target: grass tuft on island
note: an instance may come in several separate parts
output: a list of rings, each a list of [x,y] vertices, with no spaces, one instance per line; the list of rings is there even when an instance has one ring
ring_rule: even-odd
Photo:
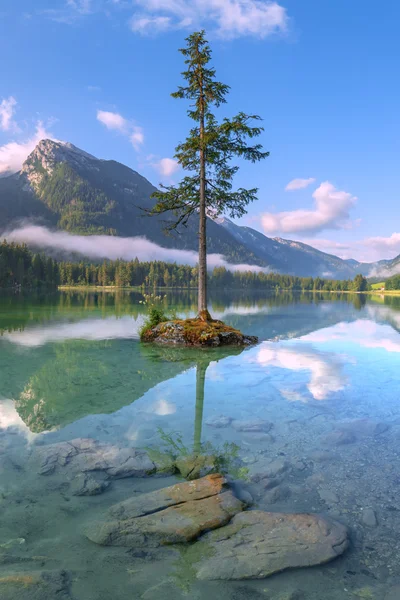
[[[224,345],[241,346],[249,346],[258,343],[258,337],[245,335],[238,330],[227,325],[221,321],[212,319],[209,314],[206,319],[203,315],[198,317],[189,319],[173,319],[161,322],[154,326],[144,327],[139,334],[143,342],[152,342],[160,344],[165,344],[189,346],[202,346],[215,347]]]

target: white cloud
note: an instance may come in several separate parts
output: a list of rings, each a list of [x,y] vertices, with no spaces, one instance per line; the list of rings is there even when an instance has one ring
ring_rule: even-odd
[[[400,253],[400,232],[393,232],[390,236],[386,237],[369,237],[364,240],[364,244],[370,247],[379,252],[389,252],[396,255]]]
[[[91,12],[92,6],[91,8],[92,0],[67,0],[67,5],[72,9],[76,11],[80,14],[88,14]]]
[[[121,114],[113,112],[98,110],[97,113],[97,120],[106,126],[110,130],[114,130],[128,137],[135,150],[139,150],[141,145],[144,143],[144,136],[143,129],[132,122],[124,118]]]
[[[108,129],[120,131],[122,133],[126,133],[128,129],[128,121],[118,113],[115,113],[107,111],[97,110],[97,119],[107,127]]]
[[[143,130],[142,128],[137,126],[133,126],[133,131],[130,137],[130,140],[134,148],[138,151],[140,147],[144,142],[144,135]]]
[[[10,96],[8,99],[4,98],[0,105],[0,129],[4,131],[9,131],[13,129],[16,129],[16,125],[12,118],[14,114],[15,108],[17,102],[14,97]]]
[[[131,27],[133,31],[141,33],[154,33],[171,29],[194,28],[199,26],[215,32],[220,36],[226,38],[233,38],[243,36],[252,36],[260,38],[264,38],[272,34],[286,32],[288,25],[288,18],[286,9],[276,2],[271,0],[136,0],[136,5],[142,7],[144,12],[133,16],[131,23]]]
[[[153,154],[149,154],[146,158],[146,161],[142,165],[142,167],[146,167],[150,166],[163,176],[166,177],[171,177],[180,167],[178,161],[172,158],[159,158],[159,156]]]
[[[198,255],[196,251],[172,249],[159,246],[143,237],[124,238],[115,236],[103,236],[99,235],[87,236],[73,235],[66,232],[52,231],[44,227],[31,225],[23,227],[12,231],[3,233],[2,237],[12,241],[29,243],[29,245],[41,248],[50,248],[79,253],[89,258],[101,258],[131,260],[137,257],[140,261],[163,260],[169,262],[176,262],[180,264],[196,265],[198,261]],[[224,256],[220,254],[208,254],[208,267],[212,269],[217,266],[223,266],[232,271],[266,271],[262,267],[244,264],[233,265],[227,262]]]
[[[0,146],[0,175],[7,175],[16,172],[20,170],[24,161],[42,139],[56,139],[46,129],[43,123],[39,121],[36,126],[36,130],[34,135],[22,142],[12,141]]]
[[[163,176],[169,177],[175,173],[179,168],[179,164],[177,160],[170,158],[163,158],[154,165]]]
[[[305,179],[297,178],[299,179],[294,179],[289,182],[285,187],[285,191],[292,191],[300,189],[303,189],[307,187],[316,181],[315,178],[311,178]]]
[[[144,34],[154,34],[162,32],[170,28],[172,24],[172,21],[170,17],[162,17],[164,16],[154,17],[148,16],[136,17],[134,16],[130,22],[130,26],[133,32]]]
[[[306,210],[302,209],[277,213],[265,213],[261,215],[261,221],[263,229],[266,233],[300,233],[305,232],[312,233],[316,233],[325,229],[349,229],[352,225],[350,221],[349,212],[354,205],[357,199],[348,192],[337,190],[330,182],[326,181],[317,188],[312,195],[315,201],[315,210]]]
[[[357,240],[345,241],[343,242],[316,237],[308,238],[301,237],[300,241],[316,248],[322,251],[338,256],[343,259],[355,259],[361,262],[375,262],[384,259],[391,259],[400,254],[400,233],[395,232],[386,237],[369,237]],[[382,275],[389,275],[384,270],[380,271],[376,270],[370,274],[370,276],[378,276],[379,271]]]

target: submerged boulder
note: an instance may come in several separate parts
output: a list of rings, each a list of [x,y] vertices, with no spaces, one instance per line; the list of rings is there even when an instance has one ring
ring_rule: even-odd
[[[118,479],[135,476],[142,477],[156,472],[159,466],[156,458],[152,460],[146,450],[126,447],[120,447],[90,439],[79,438],[68,442],[64,442],[48,445],[40,446],[33,455],[33,459],[37,464],[39,474],[48,475],[60,470],[65,470],[73,477],[79,473],[102,472],[107,479]],[[167,472],[164,463],[159,467],[162,472]],[[171,463],[170,472],[174,470]]]
[[[183,456],[176,458],[175,465],[179,472],[185,479],[194,480],[209,474],[217,470],[217,460],[216,456],[210,455],[198,455]]]
[[[56,598],[60,600],[72,600],[69,590],[70,588],[70,579],[68,574],[64,571],[35,571],[31,572],[27,571],[13,571],[0,575],[0,600],[53,600]]]
[[[256,433],[268,433],[272,429],[273,425],[271,422],[261,419],[257,418],[250,420],[233,420],[232,426],[235,430],[239,432]]]
[[[131,498],[110,508],[104,521],[90,523],[84,534],[92,541],[102,545],[112,545],[134,547],[142,546],[151,547],[192,541],[202,533],[227,524],[234,515],[243,510],[244,504],[234,496],[231,490],[227,489],[225,478],[217,473],[191,482],[179,483],[173,486]]]
[[[228,525],[216,531],[205,534],[193,550],[194,562],[193,566],[199,579],[208,580],[232,580],[252,578],[264,578],[273,574],[290,568],[307,567],[328,562],[343,553],[348,545],[348,532],[345,526],[337,522],[317,515],[303,514],[289,514],[255,511],[249,511],[236,515]]]

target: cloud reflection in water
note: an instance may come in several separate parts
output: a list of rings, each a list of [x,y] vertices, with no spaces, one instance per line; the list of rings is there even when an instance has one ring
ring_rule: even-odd
[[[250,360],[264,367],[275,367],[292,371],[308,371],[310,374],[310,380],[307,385],[307,389],[315,400],[324,400],[331,394],[344,389],[348,382],[347,378],[343,372],[343,363],[342,358],[333,354],[323,353],[314,350],[311,346],[287,345],[281,342],[276,343],[272,342],[263,342],[255,356]],[[304,400],[298,393],[282,388],[281,393],[290,400]]]

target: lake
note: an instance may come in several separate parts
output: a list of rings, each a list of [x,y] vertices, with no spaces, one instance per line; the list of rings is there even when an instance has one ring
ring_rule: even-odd
[[[259,335],[259,345],[243,350],[158,348],[139,344],[138,335],[144,311],[139,292],[62,292],[49,295],[0,295],[0,595],[1,599],[148,600],[175,599],[289,600],[400,599],[400,298],[382,296],[297,294],[281,293],[269,295],[225,291],[211,294],[210,313],[248,334]],[[79,495],[76,478],[72,482],[70,442],[78,437],[97,441],[100,449],[118,448],[170,453],[176,448],[225,454],[225,468],[239,497],[252,500],[252,509],[286,513],[318,513],[335,519],[350,528],[350,546],[342,556],[325,565],[285,571],[265,579],[238,581],[197,581],[184,552],[95,544],[83,535],[88,523],[103,517],[109,507],[128,498],[169,486],[180,480],[174,475],[112,478],[91,495]],[[195,315],[196,298],[193,292],[168,293],[164,303],[181,316]],[[37,456],[51,448],[62,449],[37,470]]]

